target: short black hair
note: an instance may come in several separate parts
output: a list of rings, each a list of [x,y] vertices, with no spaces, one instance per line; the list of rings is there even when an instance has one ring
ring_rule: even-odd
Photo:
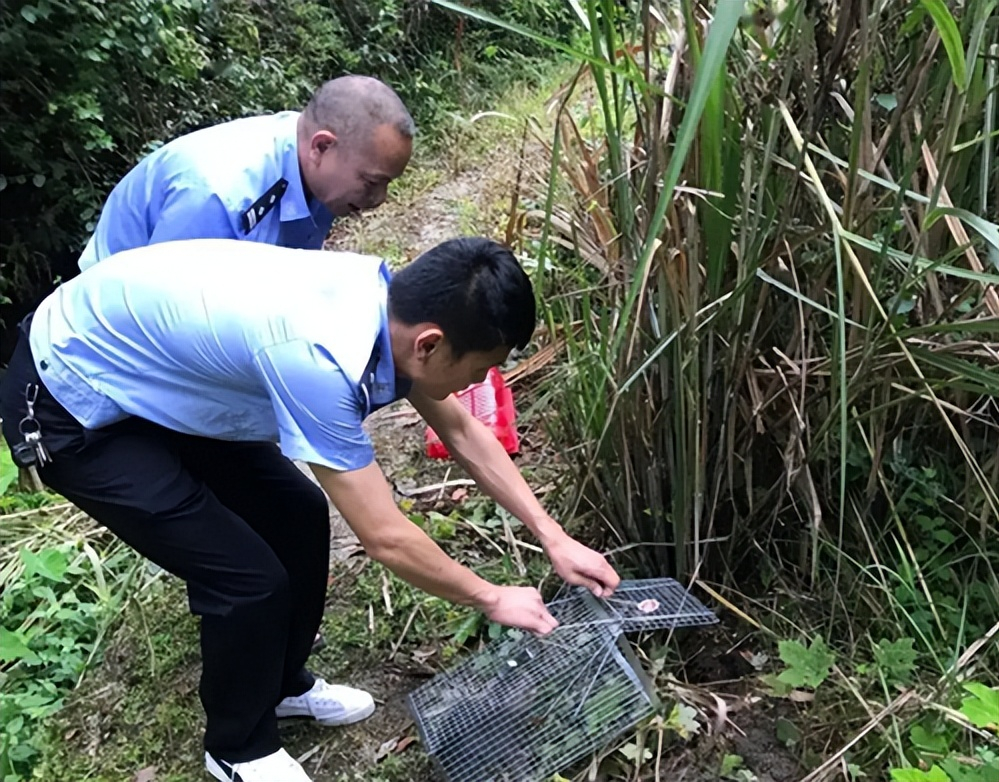
[[[441,328],[457,360],[470,351],[490,352],[501,347],[522,349],[529,342],[535,327],[535,300],[531,281],[509,249],[488,238],[463,237],[446,241],[429,250],[392,276],[388,296],[390,317],[407,325],[431,322]]]

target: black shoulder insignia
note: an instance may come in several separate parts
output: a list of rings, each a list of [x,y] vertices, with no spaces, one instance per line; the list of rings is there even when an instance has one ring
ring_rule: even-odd
[[[280,201],[288,187],[287,179],[281,178],[244,212],[240,216],[244,234],[250,233],[253,229]]]

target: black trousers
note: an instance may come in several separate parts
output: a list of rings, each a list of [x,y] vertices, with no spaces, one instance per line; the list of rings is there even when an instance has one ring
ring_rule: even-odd
[[[4,436],[11,445],[21,441],[17,423],[25,415],[25,384],[36,383],[40,389],[35,411],[54,461],[38,470],[42,481],[100,522],[133,549],[186,582],[191,611],[200,616],[203,670],[199,693],[207,716],[205,747],[215,756],[233,763],[255,759],[281,748],[273,707],[285,696],[303,694],[315,681],[304,667],[323,613],[329,566],[329,515],[325,494],[271,443],[237,443],[183,435],[135,417],[95,431],[83,428],[46,390],[35,369],[26,337],[23,332],[0,388],[0,408]]]

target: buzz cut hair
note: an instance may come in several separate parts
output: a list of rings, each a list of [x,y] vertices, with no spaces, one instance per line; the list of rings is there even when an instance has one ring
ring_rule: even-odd
[[[387,84],[376,78],[358,75],[347,75],[327,81],[314,92],[303,112],[304,117],[314,128],[327,130],[348,143],[369,136],[374,129],[382,125],[392,126],[399,134],[411,140],[417,130],[411,115],[397,93]]]

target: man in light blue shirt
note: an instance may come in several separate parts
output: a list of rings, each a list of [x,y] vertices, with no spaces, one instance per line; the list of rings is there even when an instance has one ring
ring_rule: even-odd
[[[375,708],[370,694],[314,677],[304,666],[323,613],[329,555],[327,496],[334,501],[370,556],[421,589],[448,600],[477,607],[493,621],[545,634],[557,625],[535,589],[492,585],[451,559],[397,508],[361,423],[370,412],[405,395],[440,436],[449,451],[487,493],[535,533],[561,578],[606,597],[617,586],[618,576],[602,556],[572,539],[542,508],[497,439],[452,397],[529,341],[536,321],[530,281],[509,251],[486,239],[458,239],[438,245],[391,278],[379,259],[220,240],[192,240],[151,245],[115,255],[54,291],[25,325],[0,391],[3,433],[22,464],[35,460],[41,479],[142,554],[185,581],[192,611],[201,616],[202,679],[200,693],[206,713],[205,766],[214,779],[247,782],[309,782],[305,770],[281,748],[276,719],[295,715],[335,726],[366,718]],[[322,491],[292,465],[289,457],[309,462]],[[26,432],[39,432],[45,451],[35,450]]]
[[[230,238],[303,249],[320,249],[335,218],[378,207],[385,199],[389,182],[403,174],[412,152],[413,121],[399,97],[388,85],[371,77],[345,76],[326,82],[314,94],[304,110],[236,120],[187,134],[159,148],[137,164],[109,194],[94,232],[78,263],[84,271],[112,254],[154,243],[193,238]]]
[[[411,155],[415,124],[398,95],[381,80],[362,76],[345,76],[328,81],[316,90],[304,110],[236,120],[184,135],[148,155],[125,176],[108,197],[93,234],[78,262],[82,272],[112,254],[156,243],[185,239],[210,238],[237,239],[292,248],[321,249],[334,218],[377,207],[385,200],[389,182],[403,174]]]

